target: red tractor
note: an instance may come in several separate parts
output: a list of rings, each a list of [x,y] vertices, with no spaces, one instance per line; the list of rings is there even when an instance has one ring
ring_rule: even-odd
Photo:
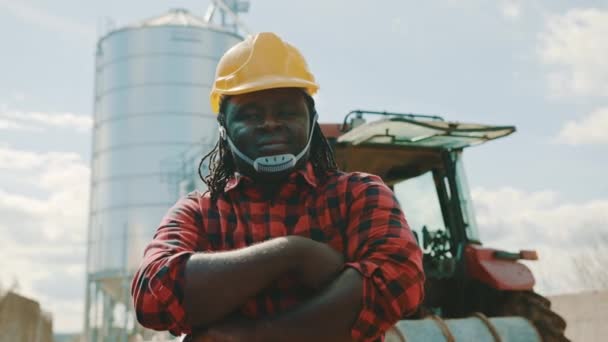
[[[533,291],[535,280],[531,271],[518,260],[537,260],[535,251],[508,252],[483,246],[480,240],[471,197],[464,171],[462,155],[465,148],[509,135],[516,131],[514,126],[490,126],[449,122],[437,116],[366,111],[357,110],[349,113],[342,124],[322,124],[322,129],[332,145],[339,167],[346,171],[362,171],[379,175],[397,194],[410,225],[424,253],[424,266],[426,274],[426,298],[415,318],[432,318],[431,322],[443,340],[484,340],[472,330],[484,328],[491,340],[500,341],[513,340],[569,341],[564,335],[566,323],[563,318],[551,310],[549,300]],[[406,325],[411,321],[401,321],[392,332],[393,340],[419,340],[413,337],[417,332],[425,340],[434,341],[430,327],[426,327],[418,321],[413,328]],[[526,338],[525,329],[536,330]],[[379,119],[367,122],[371,118]]]

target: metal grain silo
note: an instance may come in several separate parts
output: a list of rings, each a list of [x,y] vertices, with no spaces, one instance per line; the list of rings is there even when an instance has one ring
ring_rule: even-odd
[[[96,57],[94,119],[90,211],[88,241],[85,334],[88,341],[127,341],[127,336],[144,331],[134,322],[129,294],[130,280],[135,269],[140,263],[144,247],[150,240],[164,213],[177,199],[179,187],[170,180],[172,171],[183,168],[183,156],[193,150],[201,152],[211,148],[217,137],[216,117],[210,111],[208,96],[218,60],[227,49],[242,39],[237,30],[238,20],[235,15],[244,3],[213,1],[206,18],[199,18],[183,10],[173,10],[166,14],[135,25],[112,31],[98,40]],[[211,20],[215,11],[222,14],[222,24],[216,26]],[[196,159],[185,172],[196,172]],[[227,10],[232,17],[232,25],[226,25]]]

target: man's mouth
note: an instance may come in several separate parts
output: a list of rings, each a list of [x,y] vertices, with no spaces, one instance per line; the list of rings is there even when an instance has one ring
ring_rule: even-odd
[[[265,139],[263,138],[258,141],[257,144],[261,146],[262,145],[275,144],[279,144],[284,143],[282,144],[288,143],[289,140],[286,138],[280,137],[282,138],[272,137],[274,138],[269,138]]]
[[[270,152],[287,152],[289,149],[289,143],[285,140],[269,140],[267,141],[263,141],[257,144],[257,149],[261,152],[267,153]]]
[[[262,139],[257,142],[257,145],[261,147],[261,146],[276,145],[285,145],[289,144],[289,139],[285,138],[273,138],[271,139]]]

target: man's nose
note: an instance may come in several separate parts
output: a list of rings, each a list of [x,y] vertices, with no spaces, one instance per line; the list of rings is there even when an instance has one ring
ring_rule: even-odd
[[[261,123],[261,126],[265,128],[274,128],[285,125],[282,121],[281,121],[276,113],[268,112],[266,112]]]

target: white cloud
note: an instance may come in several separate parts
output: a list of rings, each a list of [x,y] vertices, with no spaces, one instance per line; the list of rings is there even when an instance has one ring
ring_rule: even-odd
[[[521,15],[521,2],[516,0],[504,0],[502,3],[501,10],[504,17],[511,19],[518,19]]]
[[[36,112],[4,111],[0,113],[0,129],[17,129],[22,130],[26,129],[33,130],[41,130],[41,127],[47,127],[75,129],[78,132],[87,133],[91,130],[93,123],[93,119],[89,116],[81,115],[70,113],[58,113]],[[2,124],[4,121],[4,128]]]
[[[5,192],[0,187],[0,210],[3,214],[0,225],[10,224],[15,227],[19,226],[20,219],[37,222],[30,227],[48,239],[67,238],[71,241],[83,241],[83,233],[76,234],[75,230],[83,230],[83,226],[86,222],[90,168],[77,154],[60,152],[40,153],[12,149],[5,147],[0,147],[0,163],[2,169],[8,171],[18,171],[21,175],[18,180],[39,187],[43,196],[33,197],[12,193]]]
[[[472,191],[482,240],[488,246],[510,250],[535,249],[539,251],[540,260],[528,263],[536,275],[538,282],[538,289],[545,293],[571,292],[585,289],[588,284],[582,284],[576,274],[574,259],[594,245],[598,236],[608,233],[608,199],[593,200],[579,203],[567,202],[556,193],[551,191],[532,192],[511,188],[504,188],[497,190],[490,190],[479,188]]]
[[[549,87],[554,96],[608,96],[608,46],[608,11],[596,9],[572,9],[562,15],[553,15],[548,17],[545,30],[540,36],[540,56],[542,63],[546,64],[550,69],[548,77]]]
[[[0,146],[0,168],[6,170],[28,170],[37,168],[43,165],[51,164],[51,166],[82,163],[81,156],[76,153],[70,152],[36,152],[16,149],[4,146]]]
[[[561,129],[556,140],[561,143],[573,145],[592,144],[608,144],[608,107],[603,107],[592,112],[580,120],[579,121],[573,120],[566,122]]]
[[[5,130],[24,131],[28,131],[37,130],[35,127],[27,126],[15,121],[11,120],[7,120],[0,118],[0,130]]]
[[[95,32],[92,26],[84,25],[63,17],[54,14],[34,6],[27,1],[0,0],[0,8],[3,8],[11,14],[25,22],[42,28],[60,32],[72,36],[76,36],[84,40],[91,41],[95,38]]]
[[[0,183],[0,233],[3,237],[0,241],[0,259],[11,261],[4,264],[0,278],[3,284],[9,283],[14,279],[18,280],[21,293],[39,300],[44,309],[53,312],[55,331],[73,331],[81,329],[82,321],[84,290],[85,241],[87,227],[89,179],[90,173],[87,163],[77,154],[60,152],[39,153],[0,147],[0,165],[3,170],[14,171],[19,175],[13,181],[25,182],[37,186],[39,190],[36,196],[28,196],[3,190]]]

